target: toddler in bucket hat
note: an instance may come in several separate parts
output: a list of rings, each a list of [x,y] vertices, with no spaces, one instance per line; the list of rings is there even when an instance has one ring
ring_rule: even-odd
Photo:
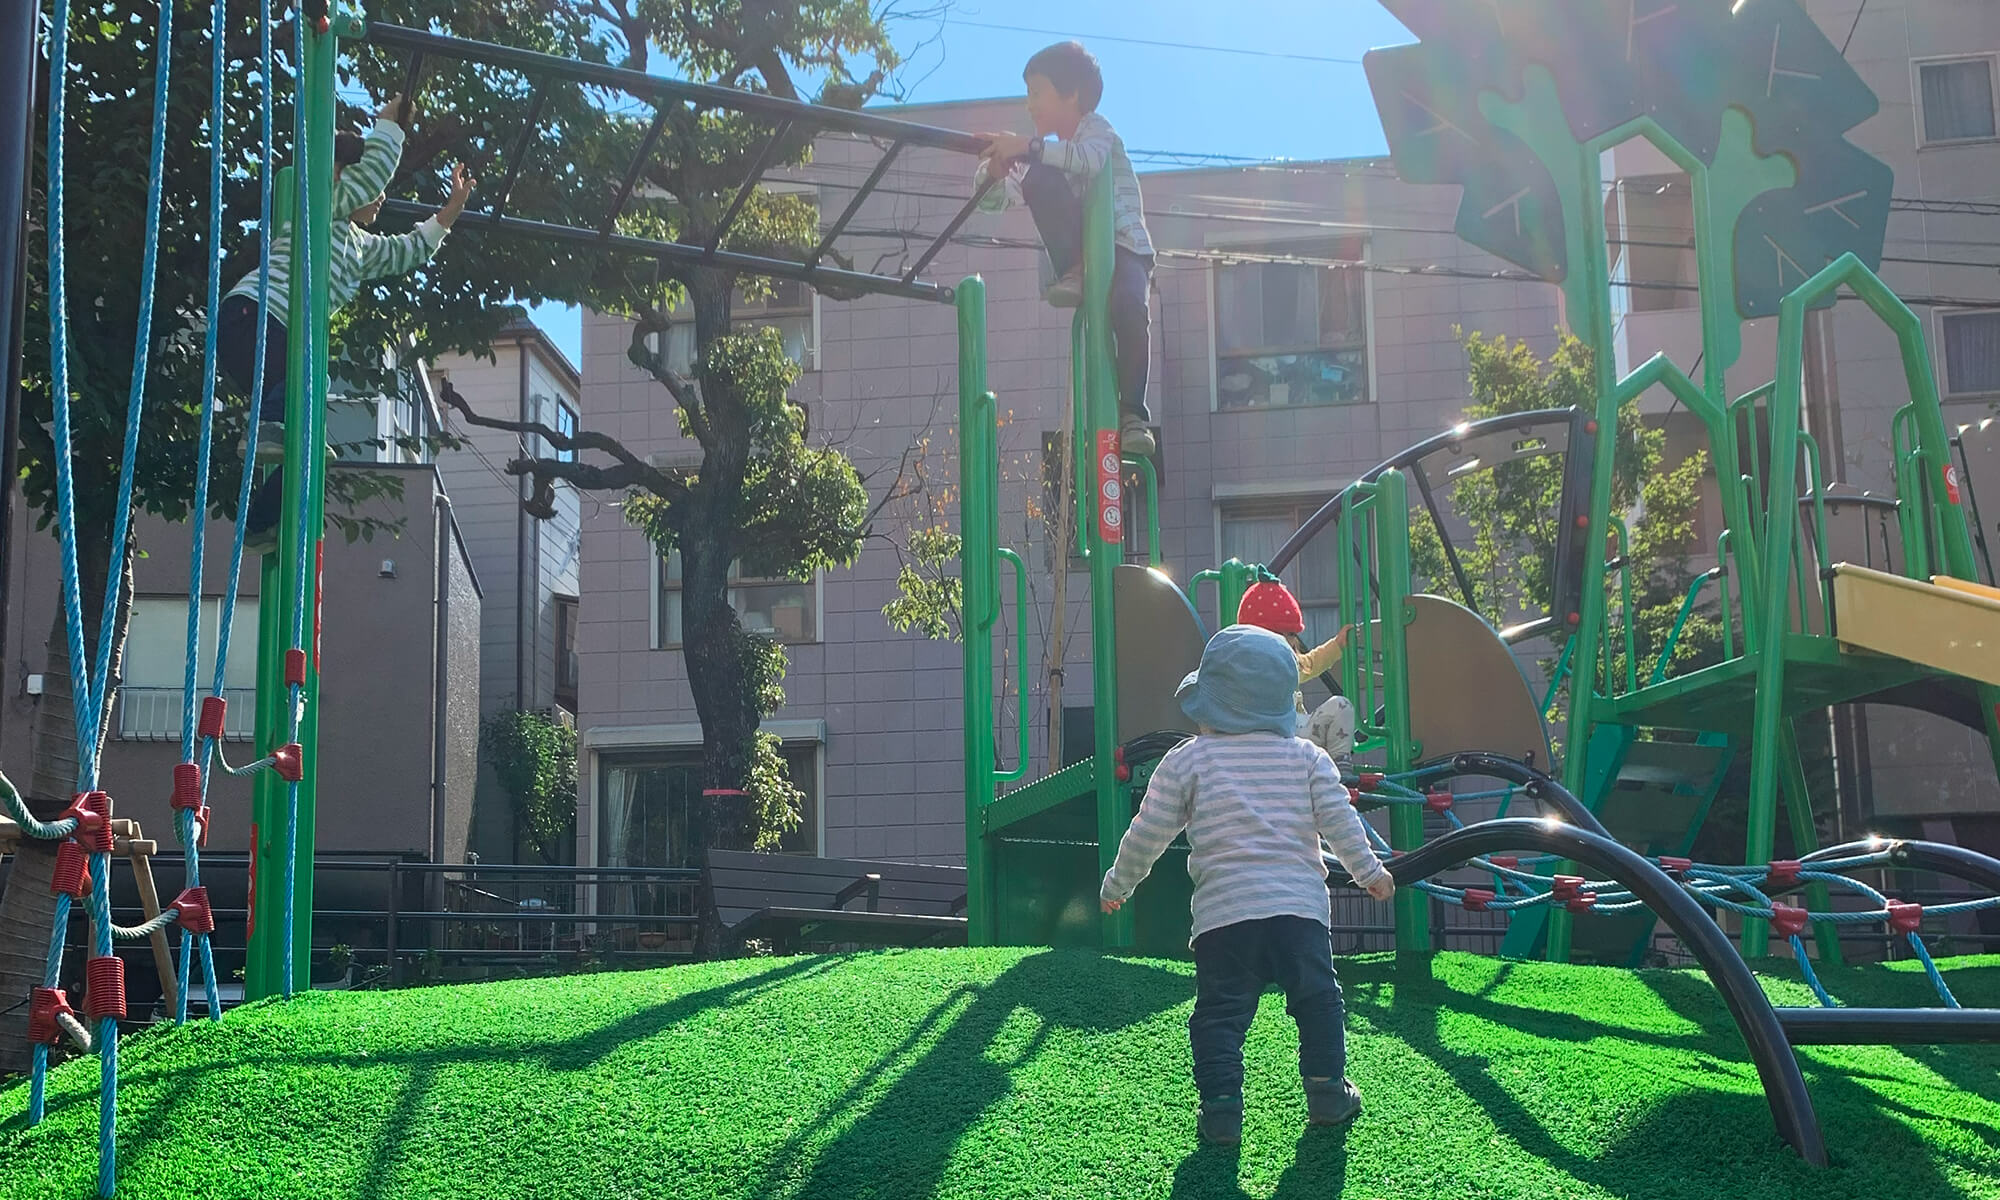
[[[1260,627],[1238,624],[1222,630],[1207,642],[1199,668],[1185,677],[1176,691],[1183,713],[1203,731],[1226,734],[1271,733],[1286,737],[1296,736],[1301,728],[1295,697],[1298,667],[1295,654],[1279,635]]]

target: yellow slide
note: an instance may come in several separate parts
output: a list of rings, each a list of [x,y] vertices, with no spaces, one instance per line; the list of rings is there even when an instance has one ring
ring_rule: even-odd
[[[1928,583],[1849,564],[1834,566],[1834,599],[1838,622],[1837,637],[1844,649],[1859,649],[1891,656],[1987,684],[2000,685],[2000,589],[1947,576],[1936,576]]]

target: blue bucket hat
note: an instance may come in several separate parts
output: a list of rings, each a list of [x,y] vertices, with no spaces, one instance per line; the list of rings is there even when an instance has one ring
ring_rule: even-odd
[[[1186,675],[1176,691],[1183,713],[1198,725],[1220,733],[1237,734],[1267,732],[1290,737],[1298,734],[1298,714],[1294,697],[1299,683],[1296,654],[1279,635],[1258,627],[1238,624],[1219,631],[1206,644],[1199,669]]]

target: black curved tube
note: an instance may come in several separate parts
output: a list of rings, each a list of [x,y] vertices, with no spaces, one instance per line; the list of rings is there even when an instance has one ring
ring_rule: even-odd
[[[1790,1043],[1774,1009],[1730,941],[1702,907],[1659,867],[1612,839],[1576,825],[1530,818],[1509,818],[1475,824],[1434,840],[1387,863],[1402,887],[1454,867],[1475,856],[1498,850],[1530,848],[1558,854],[1596,869],[1621,884],[1660,916],[1688,947],[1722,995],[1750,1050],[1780,1135],[1812,1165],[1827,1165],[1826,1149],[1813,1106]]]
[[[1528,796],[1560,812],[1566,822],[1608,839],[1612,836],[1595,815],[1557,780],[1530,765],[1515,759],[1488,752],[1464,752],[1453,757],[1451,775],[1480,775],[1504,780],[1522,787]]]
[[[1919,840],[1890,840],[1886,846],[1880,840],[1851,842],[1817,851],[1804,857],[1802,863],[1813,863],[1886,849],[1899,867],[1931,871],[1976,884],[2000,892],[2000,860],[1958,846]]]

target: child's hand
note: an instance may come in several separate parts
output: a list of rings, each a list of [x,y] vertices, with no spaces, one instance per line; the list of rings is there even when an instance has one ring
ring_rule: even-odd
[[[987,146],[981,156],[985,161],[1007,163],[1026,155],[1031,141],[1025,134],[1008,133],[988,133],[976,135],[986,140]]]
[[[451,191],[447,201],[436,216],[439,223],[448,228],[463,211],[468,198],[477,181],[470,174],[465,164],[461,163],[454,166],[451,181]]]
[[[1119,900],[1109,900],[1101,899],[1100,902],[1101,911],[1106,914],[1111,914],[1117,912],[1122,906],[1125,901]]]
[[[1392,875],[1386,873],[1374,883],[1368,886],[1367,891],[1370,897],[1378,901],[1386,901],[1392,898],[1397,886]]]
[[[378,112],[377,121],[386,120],[392,121],[400,125],[405,123],[406,117],[406,108],[404,99],[401,94],[394,94],[386,101]]]

